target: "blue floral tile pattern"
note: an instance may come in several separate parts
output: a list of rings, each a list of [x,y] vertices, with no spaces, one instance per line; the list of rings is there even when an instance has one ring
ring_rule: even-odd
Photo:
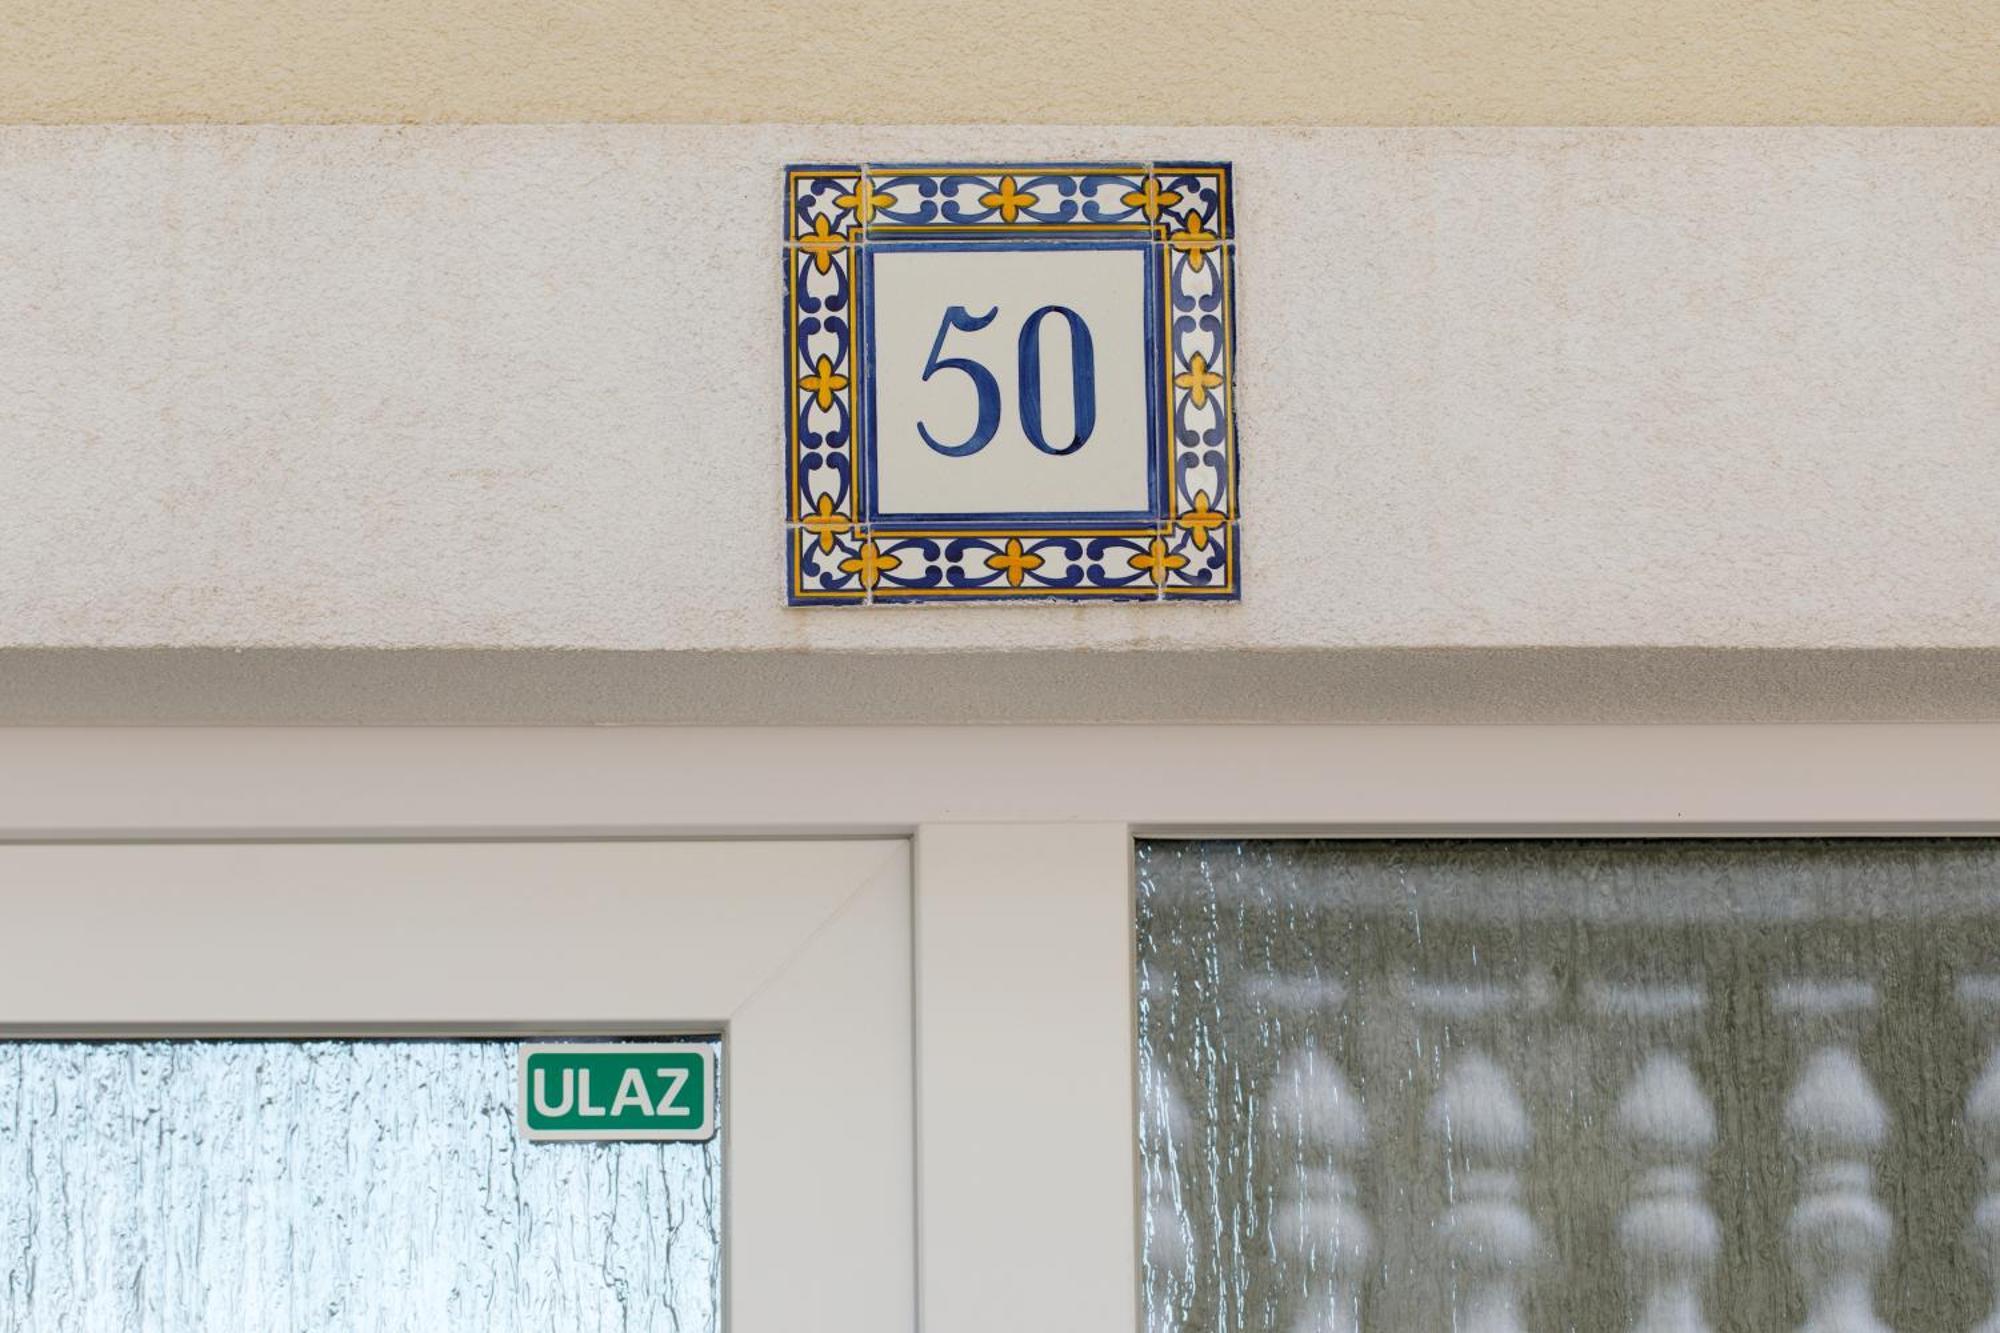
[[[794,605],[865,605],[956,600],[1234,601],[1241,585],[1234,373],[1233,265],[1236,243],[1227,163],[1026,164],[798,165],[786,169],[787,601]],[[1145,327],[1149,503],[1140,514],[986,513],[926,514],[920,522],[881,512],[871,440],[872,253],[889,250],[1114,248],[1142,252],[1150,291],[1132,310]]]

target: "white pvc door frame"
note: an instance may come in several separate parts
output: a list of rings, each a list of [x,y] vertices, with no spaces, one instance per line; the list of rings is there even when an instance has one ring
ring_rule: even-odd
[[[749,1333],[879,1333],[913,1324],[909,845],[896,839],[836,842],[340,842],[0,845],[0,898],[7,964],[0,968],[0,1036],[385,1035],[717,1032],[724,1036],[723,1241],[724,1327]]]
[[[1989,724],[1507,727],[1166,727],[198,730],[79,729],[0,732],[0,841],[82,843],[229,838],[341,839],[914,836],[914,1149],[917,1308],[913,1318],[864,1323],[823,1308],[809,1328],[835,1333],[888,1333],[917,1324],[928,1333],[1102,1333],[1139,1327],[1132,848],[1134,836],[1972,835],[2000,833],[2000,726]]]

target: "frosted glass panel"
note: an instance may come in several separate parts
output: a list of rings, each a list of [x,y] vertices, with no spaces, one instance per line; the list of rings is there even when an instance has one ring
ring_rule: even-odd
[[[2000,846],[1988,841],[1775,841],[1145,842],[1139,852],[1138,944],[1145,1316],[1154,1333],[1671,1331],[1952,1333],[1996,1327],[1992,1266],[1999,1254],[2000,1128]]]
[[[718,1328],[721,1143],[525,1143],[515,1136],[516,1044],[493,1041],[36,1042],[0,1042],[0,1327],[30,1333],[198,1330],[546,1333],[550,1330],[666,1330],[711,1333]]]

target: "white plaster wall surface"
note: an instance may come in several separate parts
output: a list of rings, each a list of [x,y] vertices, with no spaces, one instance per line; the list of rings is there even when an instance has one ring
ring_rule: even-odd
[[[15,645],[537,646],[758,651],[858,648],[1304,649],[1418,645],[1993,646],[2000,638],[2000,130],[1233,130],[520,126],[445,128],[5,128],[0,139],[0,643]],[[998,158],[1221,157],[1237,163],[1245,594],[1240,606],[788,609],[782,604],[779,168],[790,160]]]

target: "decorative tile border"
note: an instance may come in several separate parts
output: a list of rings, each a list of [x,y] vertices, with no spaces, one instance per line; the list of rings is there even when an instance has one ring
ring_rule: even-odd
[[[1234,600],[1240,593],[1234,370],[1233,265],[1235,243],[1227,163],[1130,164],[793,166],[785,171],[788,437],[788,601],[794,605],[891,603],[936,600]],[[965,243],[969,240],[1098,241],[1114,237],[1138,239],[1147,249],[1160,329],[1147,346],[1163,410],[1154,414],[1154,468],[1168,479],[1143,522],[1069,523],[1027,516],[918,527],[869,520],[868,465],[863,254],[872,241]]]

